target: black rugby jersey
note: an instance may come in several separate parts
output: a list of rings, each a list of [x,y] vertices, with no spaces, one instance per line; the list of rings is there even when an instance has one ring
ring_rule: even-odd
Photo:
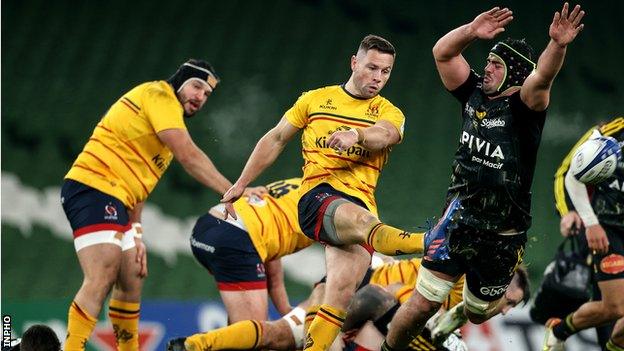
[[[591,197],[591,204],[600,224],[614,226],[624,228],[624,160],[621,158],[613,175],[605,181],[595,185],[593,193]],[[624,141],[624,119],[620,126],[619,131],[609,135],[615,138],[620,142]]]
[[[523,231],[529,228],[531,223],[530,209],[531,203],[530,189],[534,172],[537,153],[545,120],[546,111],[537,112],[531,110],[521,101],[519,91],[511,95],[490,99],[481,90],[482,78],[472,70],[467,81],[451,93],[462,103],[462,130],[452,169],[451,183],[447,195],[447,202],[458,196],[463,206],[460,222],[481,230],[497,232],[513,229]]]

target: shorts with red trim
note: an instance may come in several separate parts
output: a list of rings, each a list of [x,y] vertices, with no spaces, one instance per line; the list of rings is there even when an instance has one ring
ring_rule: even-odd
[[[604,254],[596,254],[593,259],[594,263],[597,281],[605,281],[617,279],[624,279],[624,229],[621,227],[602,225],[607,235],[609,243],[608,253]]]
[[[199,263],[214,275],[219,291],[237,291],[267,289],[265,267],[263,262],[246,231],[232,224],[208,214],[204,214],[196,222],[190,241],[193,254]]]
[[[79,182],[67,178],[63,184],[61,191],[61,204],[73,231],[74,243],[76,251],[91,245],[106,243],[120,246],[124,251],[134,247],[134,231],[129,220],[129,216],[124,204],[119,199]]]
[[[327,233],[324,228],[323,223],[325,212],[329,204],[334,201],[339,199],[343,199],[369,210],[363,201],[356,197],[348,195],[335,189],[328,184],[322,183],[310,190],[301,197],[298,203],[298,215],[300,227],[305,235],[311,239],[326,245],[331,245]],[[363,242],[362,246],[372,255],[373,248]]]

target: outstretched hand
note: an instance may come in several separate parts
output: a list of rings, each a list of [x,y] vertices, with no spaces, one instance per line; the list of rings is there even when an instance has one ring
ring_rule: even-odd
[[[584,27],[584,24],[580,23],[585,14],[581,9],[580,5],[576,5],[572,11],[568,14],[569,6],[567,2],[563,5],[561,12],[555,12],[554,17],[549,29],[549,35],[551,39],[561,46],[565,46],[572,42],[578,34]]]
[[[513,20],[512,11],[507,8],[500,9],[499,7],[494,7],[494,8],[479,15],[471,22],[470,27],[478,39],[491,39],[505,30],[506,25]]]
[[[226,219],[229,214],[233,219],[237,219],[237,215],[233,206],[233,203],[241,197],[245,191],[245,187],[239,186],[238,184],[234,184],[231,188],[226,191],[221,200],[221,203],[224,203],[226,211],[224,214]]]

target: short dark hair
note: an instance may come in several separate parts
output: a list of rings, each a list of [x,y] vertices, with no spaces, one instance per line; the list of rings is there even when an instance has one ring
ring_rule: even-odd
[[[518,52],[530,60],[535,62],[535,52],[533,48],[526,42],[525,38],[519,39],[508,38],[502,41],[502,42],[507,45],[511,47]]]
[[[41,324],[37,324],[30,327],[23,333],[20,345],[20,351],[60,351],[61,344],[55,332],[48,326]]]
[[[523,291],[523,298],[522,300],[525,305],[530,299],[531,295],[530,286],[530,282],[527,269],[525,265],[522,264],[517,267],[516,272],[518,278],[517,281],[519,286]]]
[[[396,51],[393,45],[387,40],[377,35],[369,34],[363,38],[359,46],[358,51],[363,50],[366,52],[369,50],[374,49],[379,51],[385,53],[396,55]]]

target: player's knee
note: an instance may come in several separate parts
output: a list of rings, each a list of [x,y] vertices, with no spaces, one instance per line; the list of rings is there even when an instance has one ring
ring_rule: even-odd
[[[488,320],[489,318],[488,316],[481,314],[476,314],[467,310],[466,309],[465,313],[471,323],[476,324],[481,324]]]
[[[467,284],[464,285],[463,295],[465,303],[465,313],[468,318],[472,323],[476,324],[480,324],[486,321],[491,318],[494,313],[499,300],[491,302],[486,301],[476,296],[468,289]]]
[[[281,320],[265,322],[265,321],[260,322],[262,327],[262,337],[257,349],[284,350],[301,349],[303,344],[303,322],[300,326],[301,332],[294,333],[285,319],[279,319]]]
[[[610,303],[603,301],[603,309],[602,314],[608,318],[606,319],[612,320],[616,320],[621,318],[624,317],[624,303],[615,303],[617,302]]]

